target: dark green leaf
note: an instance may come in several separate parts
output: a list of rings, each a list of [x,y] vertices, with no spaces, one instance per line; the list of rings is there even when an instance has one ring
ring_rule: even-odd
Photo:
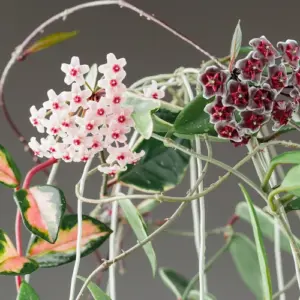
[[[173,293],[177,298],[177,299],[181,299],[182,296],[185,290],[189,283],[189,282],[185,277],[171,269],[165,268],[160,268],[159,270],[159,274],[163,282]]]
[[[92,295],[94,300],[111,300],[111,298],[105,293],[102,290],[99,286],[92,282],[90,282],[87,286]],[[85,278],[81,276],[78,276],[76,277],[84,282],[86,281],[86,278]]]
[[[23,189],[19,190],[14,193],[14,198],[22,214],[22,216],[25,226],[33,233],[51,243],[55,242],[57,238],[61,220],[64,214],[66,207],[66,201],[63,192],[55,186],[47,185],[42,186],[35,186],[28,189]]]
[[[232,258],[237,269],[243,281],[250,290],[256,297],[258,299],[264,299],[263,296],[262,280],[258,258],[255,245],[248,237],[242,234],[234,234],[231,242],[229,248]]]
[[[262,236],[262,232],[260,226],[253,203],[248,193],[242,185],[240,185],[241,189],[243,193],[248,206],[252,226],[256,247],[260,269],[262,279],[262,283],[264,299],[268,300],[272,300],[272,285],[271,281],[270,270],[268,264],[266,252],[264,245]]]
[[[263,236],[267,238],[271,241],[274,242],[274,224],[275,222],[273,217],[263,211],[263,210],[256,206],[254,206],[255,208],[256,214],[259,221],[260,227],[262,231]],[[250,224],[251,224],[251,220],[249,212],[248,206],[245,202],[241,202],[236,206],[236,210],[235,213],[242,219]],[[291,250],[289,241],[287,236],[285,232],[281,228],[280,239],[281,245],[281,249],[291,254]]]
[[[70,32],[62,32],[54,33],[42,38],[34,43],[29,48],[25,50],[23,56],[27,56],[29,54],[37,52],[57,44],[62,42],[75,36],[78,34],[78,31],[74,31]]]
[[[209,116],[204,110],[205,106],[212,101],[205,99],[202,95],[198,95],[195,99],[185,106],[176,119],[174,125],[175,132],[181,134],[187,134],[191,135],[196,134],[207,134],[213,136],[218,136],[214,128],[213,124],[210,123]]]
[[[146,225],[142,217],[135,206],[132,203],[129,199],[128,199],[117,201],[122,209],[124,215],[130,225],[138,240],[138,241],[142,242],[144,240],[148,237],[146,230]],[[152,269],[153,275],[155,275],[157,267],[157,264],[156,255],[151,242],[147,242],[143,247],[144,250],[150,262]]]
[[[40,299],[36,292],[35,291],[27,282],[23,281],[22,282],[18,295],[17,300],[38,300]]]
[[[0,146],[0,183],[12,188],[19,186],[20,182],[21,176],[20,172],[12,157],[6,149],[1,145]]]
[[[300,210],[300,198],[296,198],[298,199],[295,199],[286,204],[284,208],[285,208],[285,212],[287,213],[291,211]]]
[[[128,185],[144,191],[160,192],[170,190],[179,184],[183,178],[189,163],[189,156],[181,152],[166,146],[161,142],[152,138],[148,140],[143,140],[138,143],[134,150],[137,152],[144,150],[145,154],[136,165],[132,165],[128,166],[127,170],[119,173],[118,180]],[[178,144],[180,144],[190,149],[190,141],[177,138],[173,140]]]

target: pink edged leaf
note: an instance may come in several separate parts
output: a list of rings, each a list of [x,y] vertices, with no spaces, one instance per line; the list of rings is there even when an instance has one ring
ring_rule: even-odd
[[[28,230],[37,236],[51,243],[55,243],[58,235],[61,220],[64,214],[66,207],[66,203],[64,195],[62,191],[56,187],[49,185],[45,185],[43,186],[35,186],[28,189],[22,189],[14,193],[15,200],[22,214],[23,221]]]
[[[17,166],[8,152],[1,144],[0,146],[0,183],[12,188],[16,188],[19,185],[21,177],[20,172]]]
[[[40,238],[36,237],[29,246],[28,255],[39,263],[40,267],[46,268],[49,267],[54,267],[71,262],[75,260],[76,251],[77,229],[77,215],[65,215],[62,220],[60,230],[55,244],[50,244]],[[83,229],[81,251],[81,257],[85,256],[91,253],[106,241],[111,233],[111,229],[101,222],[91,217],[83,215],[83,220],[82,225]]]
[[[8,236],[0,228],[0,274],[5,275],[18,275],[29,274],[36,270],[39,266],[34,260],[24,257],[19,256],[16,250]]]

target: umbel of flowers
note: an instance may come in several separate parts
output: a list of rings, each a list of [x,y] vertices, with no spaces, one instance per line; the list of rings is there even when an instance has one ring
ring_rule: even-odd
[[[263,35],[262,37],[253,39],[249,42],[253,49],[246,57],[237,61],[232,72],[221,70],[215,66],[207,67],[204,73],[200,74],[199,80],[203,87],[203,94],[206,99],[214,99],[206,106],[205,110],[210,116],[210,122],[214,125],[219,137],[228,139],[236,145],[247,144],[251,136],[257,133],[263,125],[271,120],[273,123],[272,129],[275,131],[279,130],[282,126],[287,125],[297,111],[299,106],[300,76],[299,62],[300,56],[300,49],[297,42],[293,40],[288,40],[277,44],[278,51]]]
[[[40,133],[46,132],[47,136],[38,142],[35,136],[31,138],[29,145],[37,156],[42,157],[61,159],[67,162],[85,162],[99,151],[106,150],[109,154],[106,161],[107,165],[99,167],[100,171],[113,175],[117,172],[126,168],[126,165],[136,163],[144,153],[135,153],[130,150],[127,141],[127,136],[134,124],[131,115],[134,109],[128,106],[124,107],[126,87],[123,82],[126,75],[124,68],[126,62],[125,58],[117,59],[111,52],[107,57],[107,63],[99,66],[99,71],[104,76],[97,82],[99,87],[96,91],[85,82],[84,76],[90,69],[88,65],[81,65],[78,57],[73,57],[70,64],[62,64],[61,69],[66,75],[64,81],[67,85],[71,85],[71,90],[56,94],[53,89],[48,91],[48,99],[38,111],[34,105],[30,108],[31,115],[30,120]],[[155,91],[155,86],[153,86],[155,96],[159,96]]]

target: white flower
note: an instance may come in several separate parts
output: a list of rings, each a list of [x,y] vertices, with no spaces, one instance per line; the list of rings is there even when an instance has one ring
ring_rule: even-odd
[[[133,108],[131,107],[126,107],[114,106],[111,110],[111,114],[108,118],[108,122],[110,123],[115,122],[121,125],[122,126],[132,127],[134,126],[134,122],[132,118],[131,117],[132,111],[133,113]]]
[[[127,167],[123,168],[116,164],[113,165],[109,166],[99,166],[98,169],[100,172],[107,174],[111,176],[113,176],[117,173],[121,171],[125,171]]]
[[[64,81],[67,85],[69,85],[74,82],[74,81],[80,85],[82,85],[86,82],[83,75],[87,73],[89,70],[89,66],[87,65],[80,65],[80,61],[78,57],[75,56],[71,58],[71,63],[69,64],[64,63],[61,65],[61,69],[66,75]]]
[[[105,141],[107,144],[107,145],[111,144],[115,142],[120,143],[125,143],[127,140],[126,134],[130,132],[130,128],[126,127],[123,126],[116,122],[112,122],[109,127],[104,129],[103,131],[106,135],[106,137]]]
[[[70,101],[70,106],[69,110],[72,112],[78,111],[76,110],[81,107],[84,109],[86,109],[88,108],[87,104],[87,100],[92,94],[92,92],[88,89],[81,90],[80,85],[77,84],[79,83],[73,83],[71,92],[64,93],[64,99]]]
[[[41,157],[45,156],[45,152],[43,148],[40,144],[41,143],[38,143],[36,138],[35,137],[31,137],[30,141],[29,141],[28,145],[34,153],[34,155],[35,155],[39,157]]]
[[[38,111],[35,106],[31,106],[30,110],[31,116],[29,119],[33,126],[37,128],[38,132],[43,133],[45,132],[43,123],[45,119],[46,114],[46,110],[44,108],[40,108]]]
[[[106,77],[106,76],[98,81],[98,86],[102,88],[105,88],[107,92],[108,91],[113,90],[109,93],[114,93],[114,91],[118,90],[125,91],[126,89],[125,85],[122,82],[126,76],[126,73],[123,71],[120,72],[115,74],[110,75],[112,76]]]
[[[158,83],[156,81],[152,80],[152,82],[151,86],[147,87],[143,89],[145,97],[150,98],[156,99],[160,99],[164,98],[165,94],[164,90],[160,89],[158,89]]]
[[[116,74],[122,72],[122,71],[125,72],[124,69],[123,69],[126,64],[127,63],[125,58],[123,58],[117,59],[115,55],[111,53],[110,52],[107,56],[107,63],[99,66],[98,71],[99,69],[99,72],[109,76],[109,75],[114,74]]]
[[[47,92],[48,97],[48,101],[44,102],[43,105],[45,109],[49,109],[50,110],[54,113],[60,113],[64,110],[67,109],[67,106],[64,99],[63,93],[58,95],[57,95],[53,89],[52,89]]]

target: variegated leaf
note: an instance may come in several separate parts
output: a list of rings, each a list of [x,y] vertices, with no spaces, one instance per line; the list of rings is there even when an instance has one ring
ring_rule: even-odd
[[[36,235],[53,244],[56,241],[60,225],[60,223],[65,211],[66,203],[64,195],[62,191],[55,187],[50,185],[45,185],[43,186],[35,186],[28,189],[22,189],[15,192],[14,197],[21,211],[24,223],[29,230]]]
[[[53,267],[65,264],[75,260],[76,251],[77,229],[77,215],[65,215],[61,223],[61,227],[55,244],[50,244],[42,239],[37,237],[34,239],[29,247],[28,255],[39,263],[41,267]],[[83,229],[81,248],[81,257],[85,256],[89,254],[99,247],[109,236],[112,232],[111,229],[101,222],[88,216],[83,215],[82,229]]]
[[[1,145],[0,146],[0,183],[1,183],[9,187],[15,188],[19,185],[21,176],[19,170],[8,151]]]
[[[38,264],[34,260],[24,257],[19,256],[14,246],[8,236],[4,232],[4,231],[0,229],[0,274],[7,275],[17,275],[30,274],[38,268]]]

